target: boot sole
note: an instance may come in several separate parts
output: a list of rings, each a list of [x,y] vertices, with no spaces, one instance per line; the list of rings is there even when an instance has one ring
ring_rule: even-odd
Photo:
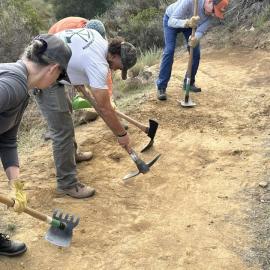
[[[76,163],[79,163],[92,160],[93,158],[93,154],[91,157],[83,159],[77,159],[75,158]]]
[[[20,255],[26,252],[27,251],[27,247],[25,247],[25,249],[12,253],[2,252],[0,252],[0,255],[5,256],[11,257]]]
[[[56,193],[57,197],[64,197],[65,195],[70,197],[78,199],[82,199],[91,197],[95,195],[95,190],[94,190],[91,192],[90,192],[88,196],[78,196],[74,195],[76,196],[70,194],[70,193],[63,190],[59,191],[61,190],[56,190]]]
[[[165,96],[160,96],[162,97],[158,97],[157,96],[158,100],[162,101],[167,100],[167,97]]]

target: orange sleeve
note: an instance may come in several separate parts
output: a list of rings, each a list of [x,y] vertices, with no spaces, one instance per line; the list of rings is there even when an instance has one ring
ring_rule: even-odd
[[[84,28],[86,24],[88,21],[87,19],[80,17],[67,17],[57,22],[49,29],[48,33],[51,34],[55,34],[62,31],[69,29]]]

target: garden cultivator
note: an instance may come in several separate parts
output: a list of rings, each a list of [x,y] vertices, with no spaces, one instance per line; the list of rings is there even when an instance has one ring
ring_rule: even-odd
[[[65,216],[62,212],[58,211],[60,210],[55,210],[52,217],[50,217],[35,210],[28,207],[26,207],[24,212],[33,217],[47,223],[51,225],[51,226],[45,236],[46,240],[55,245],[62,247],[68,247],[72,239],[73,229],[78,225],[80,218],[73,215],[66,214]],[[9,207],[13,207],[15,203],[13,199],[8,198],[0,194],[0,202],[8,206]]]

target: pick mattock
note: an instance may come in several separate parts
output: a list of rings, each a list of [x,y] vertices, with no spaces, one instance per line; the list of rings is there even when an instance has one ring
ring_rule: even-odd
[[[192,107],[196,106],[196,102],[195,104],[191,99],[189,95],[190,89],[191,73],[192,69],[193,53],[193,47],[190,47],[189,50],[189,59],[187,72],[186,76],[185,91],[185,95],[184,100],[181,100],[180,103],[182,107]],[[197,16],[198,14],[198,0],[194,0],[194,16]],[[192,28],[192,32],[191,36],[192,38],[196,36],[195,35],[196,28]]]
[[[128,153],[136,165],[138,169],[138,172],[134,172],[130,173],[123,178],[123,180],[127,180],[128,179],[136,176],[141,173],[145,174],[146,173],[149,171],[151,166],[158,160],[161,155],[160,154],[156,156],[153,160],[148,163],[146,163],[142,160],[140,159],[136,153],[132,148],[128,147],[129,148],[125,148]],[[100,115],[99,110],[96,103],[94,99],[88,91],[84,88],[77,88],[84,96],[91,104]],[[145,148],[148,147],[149,149],[153,143],[153,138],[148,145],[143,149],[145,152]],[[156,132],[157,126],[156,127],[153,132],[154,136],[152,137],[154,138]]]
[[[121,112],[117,110],[115,110],[116,114],[121,118],[124,119],[130,123],[134,125],[147,134],[147,136],[151,139],[149,143],[140,151],[143,152],[144,152],[151,148],[154,142],[155,135],[158,128],[158,122],[154,120],[150,119],[149,120],[149,126],[146,126],[139,122],[135,120]],[[80,108],[89,108],[92,106],[94,107],[93,103],[94,101],[93,97],[89,94],[89,96],[85,102],[83,102],[83,107]],[[82,90],[79,86],[76,87],[78,91],[82,92]]]
[[[147,136],[151,139],[149,143],[140,151],[143,152],[144,152],[151,148],[154,142],[154,140],[158,126],[158,122],[154,120],[150,119],[149,120],[149,127],[148,127],[133,119],[121,112],[117,110],[115,110],[116,114],[120,117],[124,119],[130,123],[134,125],[147,134]]]
[[[40,220],[45,222],[51,225],[51,226],[45,236],[46,240],[55,245],[62,247],[68,247],[71,242],[73,233],[73,229],[78,225],[80,218],[73,215],[66,214],[63,219],[63,214],[60,210],[55,210],[52,217],[50,217],[35,210],[28,207],[24,208],[24,212],[33,217]],[[14,206],[15,202],[14,200],[0,194],[0,202],[10,207]]]
[[[162,154],[157,155],[153,160],[148,163],[146,163],[142,160],[141,160],[133,149],[130,149],[130,151],[126,150],[128,151],[130,156],[136,165],[138,169],[138,171],[129,173],[122,179],[125,181],[138,175],[141,173],[143,174],[147,173],[150,169],[151,166],[158,160],[161,155]]]

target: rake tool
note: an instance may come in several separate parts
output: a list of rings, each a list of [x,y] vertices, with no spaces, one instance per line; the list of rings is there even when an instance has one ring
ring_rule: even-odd
[[[138,169],[138,172],[134,172],[130,173],[123,178],[123,180],[127,180],[128,179],[136,176],[141,173],[145,174],[146,173],[149,171],[151,166],[158,160],[161,155],[162,154],[157,155],[153,160],[148,163],[146,163],[138,157],[138,156],[135,151],[131,148],[125,148],[129,155],[136,165]],[[77,88],[79,91],[83,93],[85,99],[86,98],[88,100],[95,109],[98,113],[99,111],[99,110],[94,99],[86,89],[80,88],[79,89]],[[152,138],[150,142],[143,150],[145,151],[145,148],[149,149],[149,147],[151,147],[153,143],[153,139]],[[156,128],[152,129],[151,132],[153,132],[153,138],[154,138],[156,132],[157,126],[156,124]]]
[[[190,47],[189,52],[189,59],[187,73],[186,78],[185,91],[185,95],[184,100],[181,100],[180,103],[182,107],[192,107],[196,106],[196,102],[195,104],[191,99],[189,95],[190,89],[191,74],[193,57],[193,47]],[[194,16],[197,16],[198,14],[198,0],[194,0]],[[191,36],[192,38],[196,36],[195,35],[196,28],[192,28],[192,32]]]
[[[59,210],[55,210],[52,217],[48,216],[28,207],[24,208],[24,212],[33,217],[47,223],[51,225],[51,226],[45,236],[45,239],[49,242],[55,245],[62,247],[68,247],[71,242],[73,234],[73,229],[78,225],[80,218],[73,215],[65,214]],[[14,206],[15,202],[14,200],[0,194],[0,202],[10,207]]]

